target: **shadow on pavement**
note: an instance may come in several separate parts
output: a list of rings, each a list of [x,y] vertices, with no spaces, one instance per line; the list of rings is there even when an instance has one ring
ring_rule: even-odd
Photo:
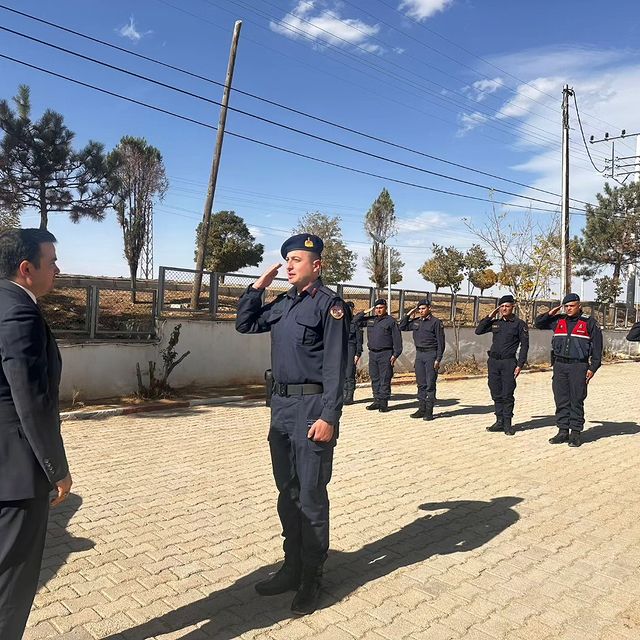
[[[435,555],[459,553],[480,547],[515,523],[520,517],[513,507],[522,501],[521,497],[503,496],[486,501],[464,500],[422,504],[419,508],[424,511],[445,511],[441,513],[424,515],[393,533],[352,552],[331,551],[326,566],[320,608],[326,608],[340,601],[364,585],[389,574],[400,568],[420,563]],[[199,629],[181,636],[182,640],[194,640],[205,637],[220,640],[230,640],[250,631],[273,625],[291,618],[290,606],[293,596],[293,592],[269,598],[260,597],[255,593],[254,584],[279,568],[276,564],[261,568],[240,578],[233,584],[193,603],[181,607],[148,622],[109,637],[103,640],[144,640],[163,633],[177,632],[187,627],[197,625]]]
[[[555,415],[549,415],[545,416],[533,416],[531,420],[521,423],[514,422],[514,425],[518,431],[530,430],[532,429],[550,427],[555,427]],[[549,435],[555,435],[555,431]]]
[[[585,430],[582,435],[582,442],[587,443],[594,442],[600,439],[614,436],[629,435],[640,433],[640,426],[632,422],[602,422]]]
[[[39,582],[39,588],[45,585],[67,561],[70,554],[90,550],[96,545],[91,539],[75,537],[66,530],[71,519],[80,507],[83,499],[78,495],[71,493],[63,504],[50,510],[47,528],[47,533]]]
[[[471,406],[466,406],[450,411],[438,412],[436,417],[440,418],[467,415],[480,415],[493,413],[494,409],[494,405],[469,405]]]

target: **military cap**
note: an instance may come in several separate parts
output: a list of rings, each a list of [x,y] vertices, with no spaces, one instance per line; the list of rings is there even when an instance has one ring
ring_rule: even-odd
[[[498,307],[499,306],[503,304],[515,304],[515,300],[513,296],[514,295],[508,294],[503,296],[499,299]]]
[[[430,306],[430,303],[428,299],[424,299],[419,301],[417,306],[419,307],[422,306]]]
[[[353,310],[355,307],[355,305],[353,301],[347,301],[346,304],[349,308]]]
[[[374,306],[382,305],[387,306],[387,302],[386,300],[381,298],[382,299],[377,299],[374,304]]]
[[[302,250],[312,252],[321,255],[324,245],[322,239],[316,235],[303,233],[292,236],[284,242],[281,248],[281,256],[285,259],[290,251]]]
[[[563,305],[567,304],[571,302],[578,302],[580,301],[580,297],[575,293],[570,293],[563,297],[562,303]]]

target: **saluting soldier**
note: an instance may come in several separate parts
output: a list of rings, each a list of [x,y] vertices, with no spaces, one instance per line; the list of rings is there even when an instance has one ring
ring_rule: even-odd
[[[639,322],[634,323],[631,328],[626,337],[626,341],[633,341],[635,342],[640,341],[640,320]]]
[[[395,362],[402,352],[402,337],[396,320],[387,313],[387,302],[383,298],[375,301],[374,307],[369,309],[366,313],[374,312],[374,316],[368,316],[363,313],[355,315],[359,323],[365,325],[367,329],[367,345],[369,353],[369,371],[373,394],[373,402],[366,407],[367,410],[389,411],[388,403],[391,393],[391,381],[393,374]]]
[[[422,418],[428,421],[433,420],[433,412],[436,396],[436,387],[438,372],[445,348],[445,337],[444,326],[441,320],[432,315],[429,300],[422,300],[402,318],[399,327],[401,331],[412,331],[416,350],[415,369],[419,407],[410,417],[415,418]],[[414,317],[417,311],[419,317]]]
[[[553,329],[552,348],[553,376],[552,386],[556,407],[556,422],[559,432],[548,441],[552,444],[568,443],[570,447],[579,447],[581,443],[581,433],[584,427],[584,402],[587,396],[588,383],[601,365],[603,347],[602,332],[595,318],[583,314],[579,295],[570,292],[562,299],[562,304],[535,318],[535,326],[539,329]],[[559,313],[564,305],[565,313]]]
[[[291,606],[293,613],[301,615],[312,613],[317,608],[322,570],[329,547],[329,505],[327,486],[331,478],[334,447],[336,443],[343,402],[343,391],[350,313],[343,301],[335,292],[323,285],[320,278],[323,241],[315,235],[299,234],[288,239],[281,248],[291,289],[264,306],[262,292],[274,281],[281,264],[274,264],[243,294],[239,301],[236,328],[241,333],[271,332],[273,385],[269,439],[274,478],[279,492],[278,509],[284,536],[284,563],[277,573],[256,585],[257,592],[264,597],[297,590]]]
[[[363,329],[358,320],[358,316],[354,316],[351,321],[349,328],[348,347],[344,389],[344,405],[349,405],[353,404],[356,381],[356,368],[362,354],[363,346]],[[350,301],[346,303],[352,314],[355,306],[353,302]],[[365,314],[361,312],[360,317]]]
[[[515,428],[513,424],[513,417],[517,379],[526,362],[529,348],[529,336],[527,323],[515,315],[515,299],[511,294],[500,297],[498,307],[491,314],[479,321],[474,333],[481,335],[492,332],[491,348],[487,353],[488,384],[494,404],[496,420],[494,424],[486,428],[488,432],[502,431],[507,435],[515,435]]]

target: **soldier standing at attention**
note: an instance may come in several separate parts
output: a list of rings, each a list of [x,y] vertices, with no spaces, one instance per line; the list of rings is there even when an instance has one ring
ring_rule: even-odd
[[[344,405],[353,405],[356,380],[356,370],[357,364],[362,354],[363,346],[363,330],[358,320],[365,314],[361,312],[352,318],[349,328],[348,347],[344,389]],[[352,314],[355,306],[353,302],[350,301],[346,303]]]
[[[433,420],[433,411],[436,395],[436,385],[439,367],[445,348],[445,339],[444,326],[441,320],[432,315],[429,300],[423,300],[406,315],[402,319],[399,327],[401,331],[412,331],[416,350],[415,369],[419,407],[410,417],[415,418],[422,418],[428,421]],[[413,317],[417,310],[419,318]]]
[[[516,387],[516,380],[526,362],[529,346],[529,336],[527,323],[514,314],[515,302],[513,295],[505,295],[500,298],[498,307],[488,316],[480,320],[475,330],[477,336],[492,332],[492,343],[488,355],[487,367],[488,371],[488,384],[494,404],[496,419],[495,423],[486,429],[489,431],[503,431],[507,435],[515,435],[515,429],[513,425],[513,414],[515,401],[514,394]]]
[[[556,422],[559,432],[548,441],[552,444],[568,443],[570,447],[579,447],[581,443],[581,435],[584,425],[584,401],[587,396],[587,387],[590,380],[601,365],[603,346],[602,332],[594,317],[583,315],[579,295],[570,292],[562,299],[562,304],[535,318],[535,326],[539,329],[553,329],[552,348],[553,378],[552,386],[556,407]],[[566,313],[559,313],[563,305]]]
[[[329,547],[329,505],[327,486],[331,478],[333,455],[342,408],[350,312],[336,293],[323,285],[320,276],[323,241],[315,235],[299,234],[288,239],[281,248],[291,288],[266,305],[262,301],[262,293],[273,281],[282,264],[274,264],[241,296],[238,306],[236,329],[242,333],[271,332],[273,385],[269,442],[274,477],[279,494],[277,507],[283,530],[285,562],[278,572],[254,586],[260,595],[266,596],[297,591],[290,609],[297,615],[311,614],[317,608],[322,570]]]
[[[366,407],[367,410],[389,411],[388,403],[391,393],[391,382],[394,364],[402,352],[402,337],[396,320],[387,313],[387,302],[383,299],[377,299],[374,305],[374,316],[359,316],[359,323],[364,323],[367,328],[367,344],[369,352],[369,371],[373,393],[373,402]]]

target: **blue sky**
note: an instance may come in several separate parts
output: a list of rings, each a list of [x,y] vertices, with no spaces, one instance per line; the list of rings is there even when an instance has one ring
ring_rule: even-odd
[[[611,3],[442,0],[295,0],[152,0],[103,2],[4,0],[4,4],[223,82],[234,20],[243,19],[234,83],[235,87],[430,154],[560,194],[560,105],[563,84],[575,87],[586,135],[640,130],[636,92],[640,85],[639,8],[636,0]],[[277,260],[279,246],[300,215],[317,210],[342,217],[345,237],[360,256],[356,282],[368,281],[361,262],[367,250],[362,217],[384,186],[392,193],[400,225],[396,243],[406,264],[402,286],[413,288],[426,286],[415,269],[430,255],[431,242],[468,248],[475,240],[460,218],[481,224],[490,205],[352,173],[227,136],[214,209],[233,209],[244,218],[266,248],[264,266]],[[31,86],[34,117],[48,107],[61,112],[80,145],[93,138],[111,149],[124,134],[144,137],[163,152],[171,187],[164,202],[157,206],[155,221],[155,265],[189,267],[193,265],[194,229],[201,217],[215,135],[213,131],[80,87],[0,59],[0,96],[10,98],[21,82]],[[0,31],[0,52],[215,126],[219,108]],[[490,192],[367,157],[292,133],[237,113],[229,113],[228,130],[337,163],[400,180],[485,198]],[[120,230],[111,212],[105,222],[72,224],[60,216],[53,219],[49,228],[58,236],[60,261],[64,272],[103,275],[127,275]],[[398,161],[524,195],[533,195],[558,204],[560,196],[548,196],[366,140],[235,93],[231,105]],[[221,88],[114,51],[2,10],[2,25],[219,101]],[[590,166],[572,110],[572,197],[591,202],[605,179]],[[599,144],[590,148],[599,167],[611,148]],[[615,149],[620,156],[636,153],[632,139]],[[527,201],[495,193],[494,198],[520,205]],[[578,233],[584,217],[572,217],[572,233]],[[23,226],[37,225],[37,216],[24,215]],[[546,224],[553,214],[540,212],[540,224]]]

